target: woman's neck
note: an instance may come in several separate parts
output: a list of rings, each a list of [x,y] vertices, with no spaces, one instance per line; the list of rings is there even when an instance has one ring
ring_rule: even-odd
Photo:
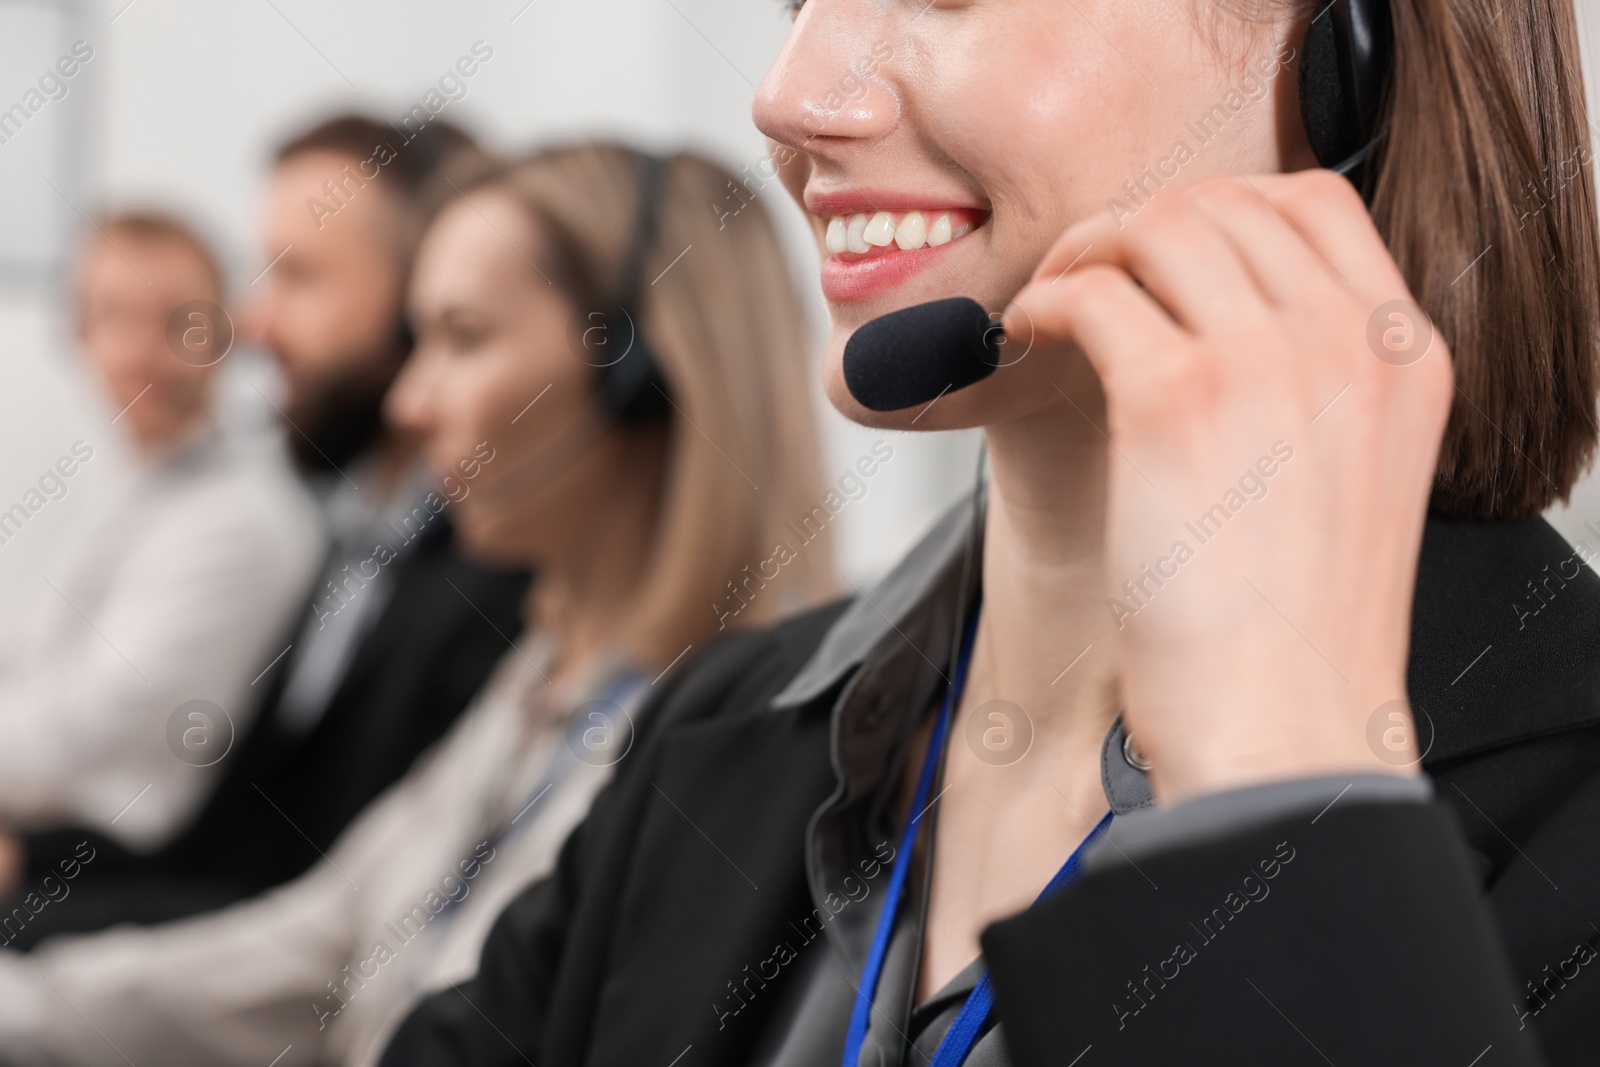
[[[1107,444],[1086,414],[1057,408],[987,430],[991,470],[984,543],[982,611],[964,709],[990,699],[1006,699],[1025,709],[1046,752],[1059,740],[1085,732],[1098,742],[1116,711],[1111,617],[1105,605],[1104,538]]]
[[[1105,605],[1103,555],[1107,445],[1086,417],[1066,406],[987,430],[992,472],[985,527],[982,608],[967,679],[947,751],[945,782],[939,804],[932,890],[917,990],[919,1002],[942,986],[978,953],[978,934],[989,922],[1025,909],[1104,813],[1106,805],[1099,772],[1100,747],[1117,707],[1111,618]]]
[[[624,472],[608,482],[607,491],[593,499],[564,551],[541,565],[530,598],[529,616],[557,644],[558,659],[553,680],[568,679],[585,671],[595,656],[613,647],[626,627],[651,550],[658,506],[648,471],[631,471],[624,465]]]

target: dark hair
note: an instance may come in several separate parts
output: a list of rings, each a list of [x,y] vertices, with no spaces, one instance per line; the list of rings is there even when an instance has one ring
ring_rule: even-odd
[[[283,142],[272,157],[276,165],[316,151],[375,161],[376,177],[363,177],[391,191],[402,214],[396,230],[402,260],[408,266],[425,221],[458,190],[495,167],[493,159],[468,132],[439,118],[416,130],[401,129],[360,114],[344,113],[324,120]]]
[[[1593,455],[1596,442],[1597,347],[1600,343],[1600,224],[1597,220],[1587,111],[1572,0],[1504,0],[1496,5],[1456,0],[1391,0],[1396,61],[1385,111],[1389,126],[1376,179],[1373,215],[1412,290],[1453,352],[1457,392],[1443,441],[1431,503],[1440,512],[1481,517],[1525,517],[1566,498]]]

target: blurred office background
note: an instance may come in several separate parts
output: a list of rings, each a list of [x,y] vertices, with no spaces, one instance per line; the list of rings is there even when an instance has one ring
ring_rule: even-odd
[[[162,206],[193,219],[220,244],[239,298],[270,260],[257,246],[254,227],[268,153],[286,130],[335,108],[356,105],[397,122],[477,43],[493,51],[441,112],[505,151],[599,130],[663,145],[692,145],[754,172],[766,149],[749,119],[753,92],[783,41],[788,19],[777,0],[348,0],[333,4],[311,0],[0,0],[0,113],[18,103],[80,40],[93,54],[23,122],[0,125],[0,511],[19,500],[44,470],[81,438],[96,450],[62,499],[52,502],[0,549],[0,614],[21,612],[44,587],[40,578],[115,485],[123,460],[111,419],[75,362],[63,268],[84,224],[100,207]],[[894,457],[839,516],[843,572],[857,583],[874,578],[972,478],[975,438],[965,435],[896,435]],[[274,386],[271,368],[243,348],[228,356],[228,405],[243,425],[267,426]],[[812,297],[819,330],[823,314],[815,283],[817,260],[797,209],[773,182],[757,194],[790,236],[797,275]],[[826,471],[835,482],[880,434],[851,426],[824,404]],[[1591,476],[1555,521],[1566,535],[1600,547],[1600,477]],[[1600,54],[1600,14],[1579,0],[1588,57]],[[1591,77],[1591,108],[1600,113]]]

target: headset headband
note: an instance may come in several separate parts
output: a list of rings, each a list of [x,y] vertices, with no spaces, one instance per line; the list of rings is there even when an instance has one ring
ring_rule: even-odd
[[[656,243],[667,160],[651,153],[640,150],[638,205],[629,249],[617,290],[616,317],[629,321],[632,334],[625,354],[600,372],[602,401],[618,420],[627,423],[655,422],[670,413],[669,392],[657,359],[644,330],[638,308],[643,289],[645,261]]]
[[[618,288],[617,305],[632,313],[639,299],[644,262],[655,242],[658,225],[664,169],[664,159],[652,153],[641,150],[638,203],[630,247]]]

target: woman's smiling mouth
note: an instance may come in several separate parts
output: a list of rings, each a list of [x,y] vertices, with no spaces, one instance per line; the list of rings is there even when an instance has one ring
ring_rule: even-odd
[[[942,250],[979,228],[987,219],[988,211],[968,206],[908,207],[902,210],[850,210],[856,206],[870,207],[866,197],[820,196],[811,213],[823,224],[824,261],[820,277],[825,297],[834,302],[862,301],[902,282],[937,258]]]

